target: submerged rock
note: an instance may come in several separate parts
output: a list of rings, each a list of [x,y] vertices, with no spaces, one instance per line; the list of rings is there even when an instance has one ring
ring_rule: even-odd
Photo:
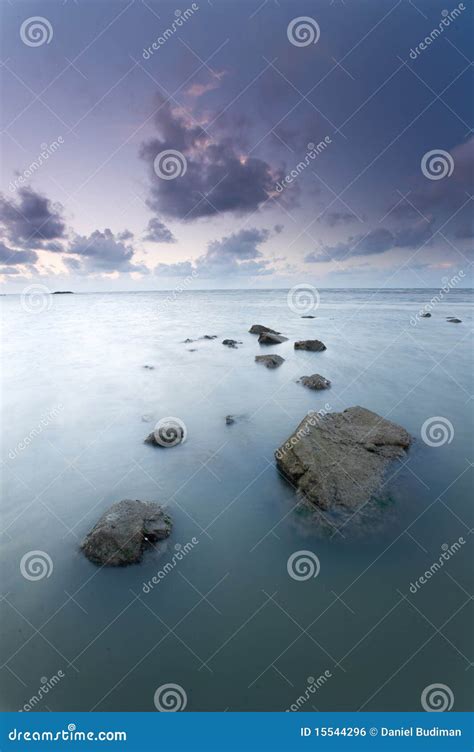
[[[310,314],[306,315],[302,315],[301,318],[306,319],[312,319],[317,318],[313,315],[309,315]]]
[[[319,390],[329,388],[331,385],[331,381],[318,374],[314,374],[310,376],[304,376],[299,379],[299,383],[301,383],[305,386],[311,389]]]
[[[261,334],[266,332],[277,335],[281,333],[274,330],[263,325],[262,325],[255,324],[250,327],[249,333],[256,334]]]
[[[312,414],[307,415],[290,437],[275,453],[277,464],[281,471],[303,494],[307,499],[319,507],[327,510],[340,507],[355,509],[369,500],[382,483],[384,472],[389,462],[403,456],[412,439],[406,430],[371,411],[359,406],[345,409],[342,413]]]
[[[453,317],[448,317],[447,320],[450,323],[462,323],[462,319],[461,321],[459,318]]]
[[[258,340],[259,344],[263,344],[268,345],[278,344],[284,342],[288,340],[288,338],[278,334],[274,334],[269,332],[265,332],[260,334]]]
[[[421,313],[420,316],[422,318],[427,318],[431,317],[432,314],[428,312],[424,312],[426,313]]]
[[[230,415],[227,415],[225,418],[226,425],[231,425],[235,423],[235,419],[234,416]]]
[[[241,341],[237,341],[233,339],[223,339],[222,344],[228,347],[233,348],[237,348],[238,345],[243,343]]]
[[[255,362],[265,365],[268,369],[274,369],[280,366],[284,362],[284,358],[280,356],[275,354],[269,355],[259,355],[255,356]]]
[[[172,528],[171,518],[165,513],[160,505],[152,502],[144,502],[137,500],[123,500],[112,505],[100,518],[94,527],[88,534],[81,545],[81,549],[88,559],[94,563],[101,565],[114,566],[122,566],[139,562],[146,547],[169,536]]]
[[[326,350],[326,346],[322,342],[318,340],[305,340],[303,341],[299,341],[295,342],[294,347],[295,350],[318,351],[322,351]]]
[[[154,370],[155,367],[151,365],[146,364],[142,367],[145,369],[150,370]]]
[[[186,430],[184,424],[177,419],[172,418],[159,421],[155,427],[154,431],[148,435],[144,441],[144,443],[165,448],[173,447],[183,443],[186,437]]]

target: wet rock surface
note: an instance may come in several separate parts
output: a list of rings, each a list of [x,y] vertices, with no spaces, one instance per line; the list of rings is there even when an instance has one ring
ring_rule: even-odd
[[[382,484],[385,471],[390,462],[403,457],[411,442],[411,437],[405,429],[362,407],[350,407],[341,413],[328,413],[324,415],[310,414],[304,418],[295,431],[275,453],[278,468],[308,500],[322,509],[331,510],[340,508],[355,509],[369,501]]]
[[[249,333],[256,334],[261,334],[267,332],[273,334],[280,334],[280,333],[270,328],[263,325],[255,324],[250,327]]]
[[[288,338],[282,335],[270,333],[271,332],[265,332],[260,334],[258,340],[259,344],[271,345],[278,344],[283,342],[288,341]]]
[[[310,389],[318,390],[330,388],[331,384],[330,380],[318,374],[314,374],[310,376],[304,376],[299,379],[299,383],[300,383]]]
[[[81,549],[87,558],[94,563],[103,566],[123,566],[139,562],[146,548],[151,545],[169,536],[172,528],[172,523],[170,518],[157,503],[134,500],[122,500],[112,505],[100,518],[81,544]]]
[[[318,351],[322,351],[326,350],[326,346],[321,341],[317,340],[303,340],[295,342],[294,347],[295,350]]]
[[[263,365],[270,369],[274,369],[280,366],[284,362],[284,358],[280,356],[275,354],[269,355],[259,355],[255,356],[255,362]]]

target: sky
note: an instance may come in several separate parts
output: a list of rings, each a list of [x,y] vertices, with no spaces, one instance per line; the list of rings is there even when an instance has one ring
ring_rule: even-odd
[[[308,282],[318,287],[440,287],[462,270],[463,286],[472,286],[474,134],[472,128],[472,2],[449,4],[440,0],[182,0],[68,0],[1,0],[1,84],[0,293],[19,292],[34,282],[53,290],[100,291],[172,289],[279,288]]]

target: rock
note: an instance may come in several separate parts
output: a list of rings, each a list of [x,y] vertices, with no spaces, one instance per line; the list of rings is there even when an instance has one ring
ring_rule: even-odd
[[[422,318],[427,318],[431,317],[431,313],[427,312],[423,313],[421,313],[420,316]]]
[[[188,352],[195,352],[198,350],[195,348],[192,348],[188,349]]]
[[[217,338],[217,335],[205,335],[201,338],[207,340],[212,340]]]
[[[187,343],[192,343],[195,341],[190,338],[188,338],[184,340],[184,343],[189,344]]]
[[[150,370],[154,370],[155,367],[151,365],[150,365],[147,364],[142,367],[145,369]]]
[[[462,320],[458,319],[460,318],[452,317],[448,317],[446,320],[450,323],[462,323]]]
[[[313,315],[302,315],[301,318],[308,319],[312,319],[317,318]]]
[[[149,502],[144,502],[137,500],[122,500],[112,505],[100,518],[94,527],[88,534],[81,545],[82,551],[90,561],[99,565],[122,566],[139,562],[146,547],[151,544],[168,537],[172,528],[172,523],[170,518],[157,503]]]
[[[235,420],[234,416],[230,415],[227,415],[225,419],[226,425],[231,425],[235,423]]]
[[[274,369],[280,366],[284,362],[284,358],[280,356],[275,354],[269,355],[259,355],[255,356],[255,362],[260,363],[264,365],[270,369]]]
[[[242,343],[241,341],[237,341],[232,339],[224,339],[222,342],[222,344],[227,346],[231,348],[237,348],[237,345]]]
[[[258,340],[259,344],[263,344],[268,345],[278,344],[288,340],[288,338],[278,334],[274,334],[269,332],[265,332],[260,334]]]
[[[322,351],[326,350],[326,346],[322,342],[318,340],[305,340],[303,341],[299,341],[295,342],[294,347],[295,350],[318,351]]]
[[[58,295],[71,294],[75,294],[71,291],[55,291],[51,294]]]
[[[327,510],[339,507],[354,509],[367,502],[380,486],[383,479],[384,472],[389,462],[403,456],[411,441],[410,435],[401,427],[362,407],[351,407],[341,413],[311,414],[307,415],[292,435],[275,453],[277,464],[281,471],[304,495],[307,499],[319,507]]]
[[[186,438],[184,426],[175,420],[170,420],[165,422],[159,422],[152,433],[149,434],[144,441],[144,443],[164,448],[168,448],[176,446],[182,443]]]
[[[258,325],[256,324],[251,326],[249,333],[256,334],[261,334],[266,332],[277,335],[281,333],[262,325]]]
[[[314,374],[310,376],[304,376],[299,379],[299,383],[301,383],[305,386],[311,389],[318,390],[329,388],[331,386],[331,382],[327,379],[318,374]]]

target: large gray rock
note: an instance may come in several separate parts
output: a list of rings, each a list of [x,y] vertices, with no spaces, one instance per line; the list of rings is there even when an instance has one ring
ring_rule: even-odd
[[[331,381],[318,374],[314,374],[310,376],[304,376],[299,379],[299,382],[305,386],[311,389],[318,390],[329,388],[331,385]]]
[[[270,369],[274,369],[280,366],[284,362],[284,358],[280,356],[275,354],[269,355],[259,355],[255,356],[255,362],[264,365]]]
[[[294,347],[295,350],[318,351],[322,351],[326,350],[326,346],[322,342],[318,340],[305,340],[303,341],[299,341],[295,342]]]
[[[122,566],[139,562],[146,547],[169,536],[171,531],[172,525],[171,519],[158,504],[151,502],[144,502],[137,500],[123,500],[112,505],[100,518],[92,530],[88,533],[81,546],[82,551],[90,561],[99,565]]]
[[[456,317],[448,317],[446,320],[450,323],[463,323],[461,322],[463,321]]]
[[[255,324],[250,327],[249,333],[256,334],[261,334],[266,332],[274,334],[278,334],[280,333],[276,331],[263,325],[262,325]]]
[[[265,332],[260,334],[258,340],[259,344],[271,345],[278,344],[284,342],[288,340],[288,338],[282,335],[270,333],[271,332]]]
[[[341,507],[355,509],[369,500],[381,485],[385,470],[389,462],[403,456],[411,441],[410,435],[401,427],[362,407],[351,407],[340,413],[308,414],[290,437],[275,453],[277,464],[284,475],[312,502],[324,510]]]

